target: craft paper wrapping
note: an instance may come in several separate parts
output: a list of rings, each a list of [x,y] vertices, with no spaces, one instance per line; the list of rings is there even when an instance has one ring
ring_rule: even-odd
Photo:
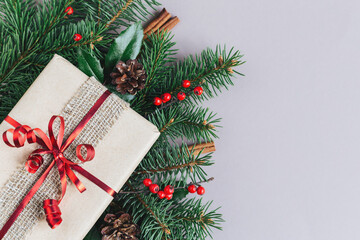
[[[159,133],[156,127],[134,111],[115,95],[111,95],[113,103],[122,105],[117,109],[109,108],[110,114],[113,120],[109,120],[108,126],[96,127],[102,136],[94,141],[95,157],[92,161],[85,163],[83,167],[118,192],[136,167],[158,137]],[[85,108],[80,111],[86,111],[92,104],[91,100],[78,104],[74,96],[79,98],[86,97],[93,91],[105,91],[105,88],[94,79],[87,76],[62,57],[55,55],[54,57],[14,108],[9,115],[20,123],[46,130],[50,118],[54,115],[58,115],[64,112],[68,114],[75,113],[79,110],[74,108]],[[50,239],[55,240],[72,240],[83,239],[87,233],[111,201],[112,197],[88,180],[79,175],[87,190],[80,194],[73,184],[68,184],[65,196],[60,205],[63,221],[56,229],[51,229],[44,218],[43,210],[32,212],[32,219],[21,219],[22,213],[9,231],[16,230],[6,235],[4,239],[21,239],[13,235],[22,232],[28,240]],[[9,148],[4,142],[0,141],[0,199],[0,224],[3,225],[7,219],[8,211],[13,211],[6,203],[12,199],[6,199],[7,196],[19,192],[17,197],[19,202],[28,191],[23,189],[26,185],[9,183],[9,179],[14,178],[14,173],[21,171],[28,156],[37,146],[28,144],[21,148]],[[4,121],[0,126],[0,134],[13,126]],[[59,181],[56,174],[56,166],[52,169],[53,175],[48,177],[48,181]],[[59,189],[55,188],[52,194],[59,194]],[[91,119],[89,127],[96,125]],[[9,190],[10,185],[12,193],[8,194],[5,190]],[[74,148],[69,147],[68,151],[73,156],[71,152]],[[69,125],[65,117],[65,128]],[[89,132],[91,130],[85,128],[83,131]],[[79,119],[83,116],[72,116]],[[76,139],[73,144],[79,144]],[[46,188],[48,183],[44,182]],[[47,196],[40,200],[45,200]],[[100,132],[104,129],[105,133]],[[94,135],[99,134],[95,131]],[[30,201],[29,205],[34,204]]]

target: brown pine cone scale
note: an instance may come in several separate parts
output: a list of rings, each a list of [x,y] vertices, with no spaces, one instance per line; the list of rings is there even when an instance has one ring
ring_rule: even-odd
[[[137,240],[139,239],[135,236],[140,234],[140,231],[139,226],[132,222],[132,217],[127,213],[121,212],[119,212],[115,214],[108,213],[104,218],[104,224],[101,229],[102,239],[103,240]]]
[[[125,62],[121,61],[117,63],[112,73],[109,74],[112,79],[112,84],[116,85],[116,90],[122,94],[130,94],[134,95],[145,87],[145,83],[147,76],[144,69],[142,64],[137,61],[136,59],[132,60],[131,59]]]

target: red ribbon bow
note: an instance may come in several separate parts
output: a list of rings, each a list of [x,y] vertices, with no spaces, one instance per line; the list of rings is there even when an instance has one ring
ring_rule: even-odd
[[[56,164],[60,177],[62,193],[59,200],[51,199],[46,199],[43,203],[44,210],[46,215],[46,219],[50,227],[54,228],[62,222],[59,204],[65,195],[67,183],[67,175],[81,193],[87,189],[85,187],[72,170],[75,170],[114,197],[116,193],[115,191],[76,163],[64,157],[64,152],[76,138],[88,122],[111,93],[109,91],[105,91],[66,140],[64,141],[65,122],[63,117],[59,116],[52,116],[49,122],[48,127],[49,137],[39,128],[32,129],[26,125],[22,125],[8,116],[4,119],[14,127],[14,129],[9,129],[3,133],[3,140],[9,146],[19,148],[25,145],[26,141],[30,144],[37,143],[42,147],[35,150],[29,155],[25,165],[27,171],[31,173],[35,173],[43,163],[43,159],[41,155],[46,154],[52,154],[54,158],[38,180],[19,205],[0,231],[0,239],[2,239],[11,226],[43,183],[51,169]],[[76,149],[76,155],[81,162],[91,161],[95,155],[95,151],[92,145],[86,144],[79,144]],[[53,125],[56,118],[60,119],[60,126],[58,134],[56,138],[53,129]],[[86,154],[85,159],[81,153],[82,146],[86,148]],[[7,136],[12,133],[12,144]]]

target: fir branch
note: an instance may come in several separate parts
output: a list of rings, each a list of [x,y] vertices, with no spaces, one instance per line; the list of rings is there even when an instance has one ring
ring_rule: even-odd
[[[187,168],[192,169],[189,171],[194,171],[192,170],[194,166],[203,166],[206,162],[202,159],[196,159],[196,160],[189,162],[172,166],[163,167],[163,168],[150,169],[139,171],[134,172],[133,174],[139,174],[154,173],[165,172],[182,169]]]
[[[211,236],[211,228],[213,228],[221,230],[220,223],[224,221],[222,218],[221,214],[217,213],[219,208],[209,211],[212,202],[209,202],[203,205],[201,199],[195,200],[196,199],[191,199],[180,203],[177,207],[180,214],[174,217],[179,220],[180,220],[178,230],[180,231],[182,236],[186,239],[204,239],[208,236]],[[193,229],[193,231],[188,231],[188,229]]]
[[[165,69],[160,69],[160,67],[175,61],[174,55],[176,54],[177,50],[174,50],[173,47],[176,44],[172,40],[173,36],[168,31],[164,32],[163,31],[159,31],[153,34],[144,42],[145,48],[151,49],[150,50],[151,57],[149,58],[151,62],[150,64],[151,70],[147,73],[149,74],[148,78],[146,82],[146,86],[151,85],[154,77],[158,75],[159,71],[163,70]],[[146,56],[144,51],[141,57],[144,61],[148,60],[147,56]]]
[[[220,126],[216,124],[221,120],[216,118],[216,114],[212,113],[207,108],[195,107],[183,108],[178,105],[178,106],[166,109],[157,110],[155,113],[148,116],[149,121],[156,125],[160,131],[161,135],[160,138],[166,138],[175,139],[179,138],[183,139],[187,139],[191,141],[200,142],[204,141],[209,142],[213,140],[213,138],[217,138],[216,131],[216,127]]]
[[[169,235],[171,232],[167,225],[160,220],[160,219],[151,208],[145,201],[143,198],[142,199],[139,193],[135,194],[137,199],[149,213],[153,216],[156,221],[160,226],[164,234],[165,235]],[[134,191],[134,187],[129,183],[126,183],[127,186],[133,191]]]
[[[218,209],[212,210],[208,210],[211,206],[211,202],[203,204],[201,199],[193,199],[181,201],[173,199],[171,200],[159,199],[156,194],[131,193],[129,194],[120,194],[119,204],[127,211],[131,212],[134,220],[140,226],[141,232],[141,239],[152,239],[156,240],[165,239],[204,239],[208,236],[211,236],[211,232],[213,228],[220,229],[219,225],[222,221],[221,214],[217,213]],[[127,183],[125,191],[129,190],[134,192],[136,191],[134,187],[130,188]],[[182,188],[185,186],[179,186]]]
[[[132,23],[139,21],[146,21],[148,15],[151,15],[147,8],[153,8],[153,10],[155,6],[161,5],[155,0],[119,0],[109,1],[91,0],[87,0],[89,1],[79,3],[75,5],[76,8],[97,20],[98,25],[103,25],[107,30],[107,34],[117,34],[118,30],[122,27],[128,27]],[[83,18],[85,18],[85,14],[83,14]]]
[[[165,132],[172,124],[174,122],[174,118],[173,118],[169,120],[170,121],[166,123],[159,131],[161,133]]]
[[[244,56],[238,51],[234,51],[233,47],[227,54],[226,48],[222,48],[218,45],[215,50],[208,49],[203,51],[200,55],[190,56],[186,58],[183,62],[180,62],[176,65],[172,66],[165,78],[161,79],[157,84],[159,87],[155,88],[151,91],[154,93],[151,97],[153,98],[157,92],[167,92],[173,95],[172,101],[160,107],[161,109],[169,107],[175,104],[180,104],[190,106],[202,101],[213,97],[220,93],[222,87],[227,89],[229,85],[233,85],[231,78],[234,77],[234,74],[243,75],[237,71],[232,69],[243,64],[245,62],[240,59]],[[189,96],[180,102],[176,97],[176,95],[181,89],[181,84],[184,79],[190,80],[192,87],[190,90],[197,86],[201,85],[205,92],[199,96],[194,94],[190,91],[185,89],[186,93]]]
[[[118,19],[121,14],[130,6],[131,3],[132,5],[133,0],[127,0],[125,5],[119,10],[115,16],[113,16],[113,18],[106,24],[106,28],[107,28]]]
[[[203,154],[200,150],[198,154],[194,154],[194,149],[190,151],[186,144],[182,144],[181,146],[174,146],[168,145],[158,148],[155,147],[150,150],[138,167],[132,177],[133,180],[138,175],[146,175],[152,178],[163,179],[163,184],[173,184],[177,181],[187,182],[189,177],[192,182],[202,181],[207,179],[207,175],[203,168],[203,167],[210,166],[214,163],[211,159],[212,154]]]
[[[53,53],[61,51],[67,49],[73,49],[79,47],[88,45],[92,44],[94,45],[98,42],[102,40],[102,39],[101,35],[100,37],[93,37],[87,40],[80,42],[73,43],[68,45],[59,46],[54,49],[50,49],[45,52]]]
[[[131,107],[141,113],[144,113],[151,110],[153,108],[152,101],[148,102],[147,96],[152,90],[156,85],[157,87],[159,80],[167,76],[170,65],[175,63],[175,56],[178,50],[174,49],[175,44],[172,40],[173,36],[168,32],[162,32],[162,31],[150,35],[148,39],[144,41],[142,50],[139,59],[142,64],[143,64],[148,76],[146,82],[146,86],[143,90],[139,92],[135,99],[131,103]]]

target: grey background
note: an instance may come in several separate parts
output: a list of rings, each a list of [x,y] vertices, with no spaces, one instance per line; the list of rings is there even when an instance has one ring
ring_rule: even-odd
[[[214,206],[222,205],[222,212],[226,221],[223,231],[214,231],[213,239],[272,240],[303,240],[360,239],[360,112],[359,108],[360,64],[359,1],[309,0],[296,1],[292,0],[229,0],[225,1],[213,0],[169,0],[162,3],[168,10],[180,17],[181,22],[174,30],[176,42],[182,56],[192,53],[198,53],[207,46],[214,48],[217,43],[225,43],[229,46],[233,45],[244,53],[247,63],[238,69],[247,76],[238,78],[234,88],[206,104],[223,118],[223,128],[219,130],[220,140],[216,141],[215,165],[207,169],[209,176],[214,176],[216,181],[206,185],[206,200],[214,199]]]

